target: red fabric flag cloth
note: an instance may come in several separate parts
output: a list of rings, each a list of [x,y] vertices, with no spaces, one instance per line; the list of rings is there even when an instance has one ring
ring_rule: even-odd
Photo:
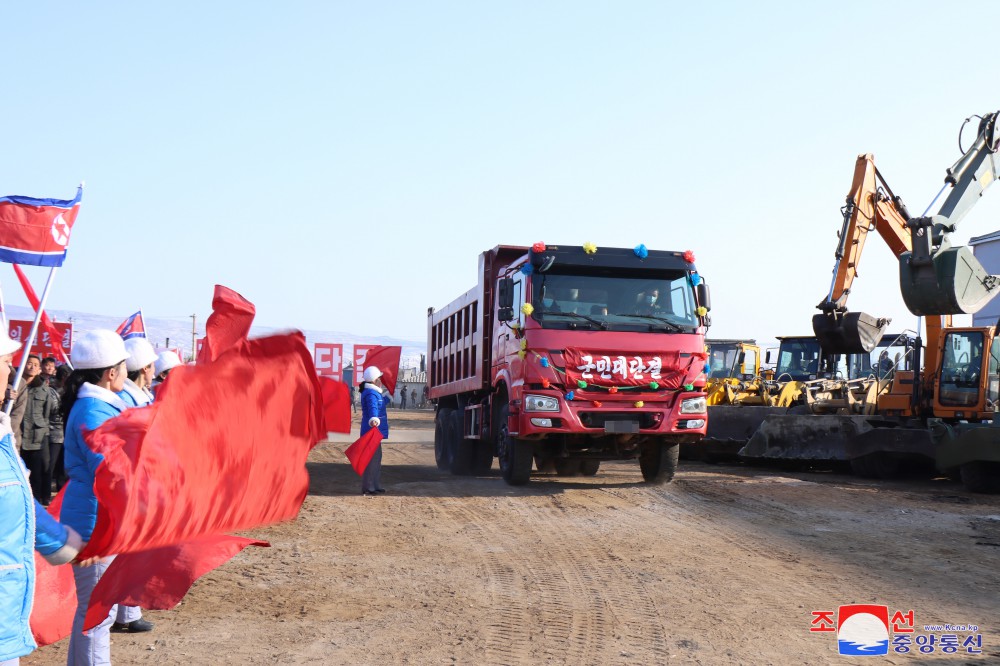
[[[36,642],[41,646],[52,644],[70,635],[76,604],[76,589],[71,565],[54,566],[49,564],[35,550],[34,557],[36,574],[34,599],[29,624]],[[47,511],[58,520],[65,491],[65,485],[50,504]]]
[[[327,377],[320,377],[319,381],[322,389],[326,430],[331,432],[346,433],[351,432],[351,396],[350,387],[346,384]]]
[[[94,474],[98,511],[96,527],[80,558],[129,553],[183,542],[203,536],[231,533],[295,517],[308,491],[307,455],[315,443],[325,438],[322,392],[303,335],[295,333],[244,341],[208,364],[174,367],[157,400],[149,407],[128,410],[85,435],[88,445],[105,458]]]
[[[370,349],[367,353],[364,364],[366,368],[372,366],[378,367],[382,374],[381,380],[383,384],[390,393],[394,395],[400,360],[402,347],[398,346],[378,346]]]
[[[381,442],[383,437],[378,428],[372,428],[365,434],[347,448],[344,452],[357,474],[362,475]]]
[[[212,304],[213,310],[206,323],[206,335],[202,347],[197,353],[197,361],[201,363],[213,361],[226,351],[247,339],[255,313],[255,306],[239,294],[233,290],[221,285],[216,285]]]
[[[269,542],[234,536],[221,535],[203,537],[183,543],[117,556],[94,588],[84,623],[84,630],[90,630],[107,618],[112,606],[119,603],[155,610],[168,610],[177,606],[183,597],[198,578],[226,562],[248,546],[270,547]]]
[[[46,312],[42,311],[40,320],[41,330],[47,333],[52,343],[53,354],[63,363],[67,363],[69,360],[59,341],[63,338],[54,327]],[[21,269],[16,263],[12,265],[30,304],[37,314],[39,308],[40,302],[29,280]]]

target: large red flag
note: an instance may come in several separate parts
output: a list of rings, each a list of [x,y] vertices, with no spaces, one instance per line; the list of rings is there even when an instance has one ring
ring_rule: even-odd
[[[206,334],[202,347],[197,352],[197,360],[202,363],[214,360],[226,351],[247,338],[255,313],[255,306],[234,290],[221,285],[216,285],[212,304],[213,310],[206,323]]]
[[[193,584],[198,578],[229,560],[248,546],[270,547],[269,542],[234,536],[221,535],[201,537],[188,542],[117,556],[93,590],[84,623],[85,631],[93,628],[107,618],[113,604],[120,603],[155,610],[166,610],[176,607]]]
[[[332,432],[347,433],[351,432],[351,395],[350,388],[342,382],[321,376],[319,379],[322,389],[326,430]]]
[[[35,551],[34,555],[35,567],[35,591],[29,624],[36,642],[41,646],[57,642],[70,634],[76,603],[76,588],[71,565],[54,566],[50,564]],[[55,518],[59,518],[66,486],[64,486],[49,505],[48,512]]]
[[[365,367],[376,366],[382,373],[381,380],[390,394],[394,395],[401,355],[401,346],[377,346],[368,350],[364,364]]]
[[[54,327],[46,313],[42,310],[40,322],[42,330],[48,334],[52,343],[53,353],[64,363],[69,361],[64,351],[60,342],[62,337]],[[37,314],[39,308],[40,302],[32,286],[26,276],[17,264],[13,264],[14,269],[30,304]]]
[[[383,438],[381,433],[378,428],[373,428],[348,447],[344,452],[357,474],[362,475],[367,467],[371,459],[374,455]]]

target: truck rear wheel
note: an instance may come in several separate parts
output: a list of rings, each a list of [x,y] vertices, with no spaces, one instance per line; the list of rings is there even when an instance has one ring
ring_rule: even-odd
[[[555,462],[556,473],[561,476],[574,476],[580,473],[581,467],[581,460],[578,458],[557,458]]]
[[[453,410],[449,408],[443,408],[438,410],[435,421],[435,432],[434,436],[435,452],[435,459],[438,470],[447,471],[451,470],[453,452],[449,445],[448,436],[450,418]]]
[[[533,459],[532,446],[530,442],[511,437],[508,428],[509,407],[505,405],[498,410],[496,427],[497,447],[499,461],[503,478],[510,485],[523,485],[529,482]]]
[[[585,476],[594,476],[598,473],[600,466],[600,460],[590,459],[585,459],[581,461],[581,473]]]
[[[663,442],[646,443],[641,450],[639,460],[640,468],[645,481],[654,484],[663,484],[671,481],[675,474],[679,458],[679,444],[674,444]]]
[[[960,465],[961,482],[970,492],[994,494],[1000,493],[1000,463],[989,461],[974,461]]]
[[[468,475],[472,474],[476,453],[476,440],[464,440],[464,429],[463,414],[461,410],[455,410],[450,417],[450,434],[449,439],[451,443],[453,452],[451,470],[453,475]]]

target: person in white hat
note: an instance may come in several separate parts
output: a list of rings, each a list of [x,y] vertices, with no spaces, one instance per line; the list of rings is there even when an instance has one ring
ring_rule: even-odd
[[[367,366],[363,372],[363,380],[360,385],[362,411],[361,428],[361,436],[374,428],[378,428],[385,440],[389,434],[389,426],[387,416],[387,398],[382,394],[383,388],[381,379],[382,373],[376,366]],[[367,495],[381,494],[387,492],[381,486],[381,469],[382,449],[380,444],[362,475],[362,494]]]
[[[154,368],[154,385],[161,383],[165,380],[169,372],[175,367],[182,365],[182,361],[174,351],[168,350],[159,352]]]
[[[29,619],[34,599],[35,571],[33,548],[53,564],[65,564],[75,559],[84,542],[76,530],[60,524],[33,498],[28,480],[28,473],[14,447],[14,440],[9,417],[0,411],[0,521],[3,537],[0,541],[0,564],[5,571],[0,599],[0,664],[17,664],[20,657],[28,654],[36,648],[29,625]],[[11,340],[5,331],[0,330],[0,386],[6,386],[11,370],[12,355],[20,348],[20,343]]]
[[[146,338],[137,337],[125,340],[125,347],[130,357],[126,360],[127,377],[122,392],[118,394],[129,407],[140,407],[153,403],[152,382],[155,373],[154,366],[158,357],[156,351]]]
[[[87,541],[90,537],[97,522],[97,501],[94,491],[94,472],[104,457],[88,448],[82,433],[94,429],[127,409],[127,405],[118,394],[123,390],[127,376],[126,362],[130,356],[121,337],[112,330],[96,330],[83,333],[75,339],[70,358],[74,370],[66,380],[61,406],[65,420],[64,462],[70,482],[65,491],[61,519],[75,529]],[[112,607],[107,618],[91,631],[83,633],[84,620],[92,591],[110,564],[111,558],[106,558],[91,565],[74,568],[78,606],[74,618],[67,658],[68,664],[81,665],[110,662],[110,628],[118,610],[117,606]]]

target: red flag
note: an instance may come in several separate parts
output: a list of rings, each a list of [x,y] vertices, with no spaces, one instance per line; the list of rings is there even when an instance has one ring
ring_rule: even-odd
[[[120,603],[155,610],[166,610],[176,607],[195,581],[204,574],[225,563],[248,546],[270,547],[269,542],[234,536],[221,535],[203,537],[179,544],[117,556],[93,590],[84,623],[84,630],[90,630],[107,618],[113,604]]]
[[[319,380],[322,388],[322,393],[326,430],[332,432],[347,433],[351,432],[351,396],[350,389],[345,383],[321,376]]]
[[[53,352],[65,363],[69,361],[59,342],[63,337],[55,330],[46,312],[42,311],[40,321],[41,329],[48,334],[52,344]],[[14,269],[30,304],[37,314],[39,308],[40,302],[34,290],[26,276],[17,264],[13,264]]]
[[[372,428],[346,449],[345,453],[356,473],[362,475],[379,446],[383,438],[381,433],[378,428]]]
[[[202,346],[197,353],[197,361],[203,363],[215,360],[225,352],[247,338],[255,313],[255,307],[237,292],[221,285],[216,285],[212,304],[213,312],[206,322],[206,335]]]
[[[402,347],[398,346],[377,346],[368,350],[364,364],[365,367],[376,366],[382,373],[382,382],[390,394],[394,394],[400,361]]]
[[[36,575],[34,601],[31,612],[29,624],[36,642],[41,646],[52,644],[70,635],[76,604],[76,588],[71,565],[52,566],[35,551],[34,556]],[[65,491],[65,485],[49,505],[48,512],[58,520]]]

